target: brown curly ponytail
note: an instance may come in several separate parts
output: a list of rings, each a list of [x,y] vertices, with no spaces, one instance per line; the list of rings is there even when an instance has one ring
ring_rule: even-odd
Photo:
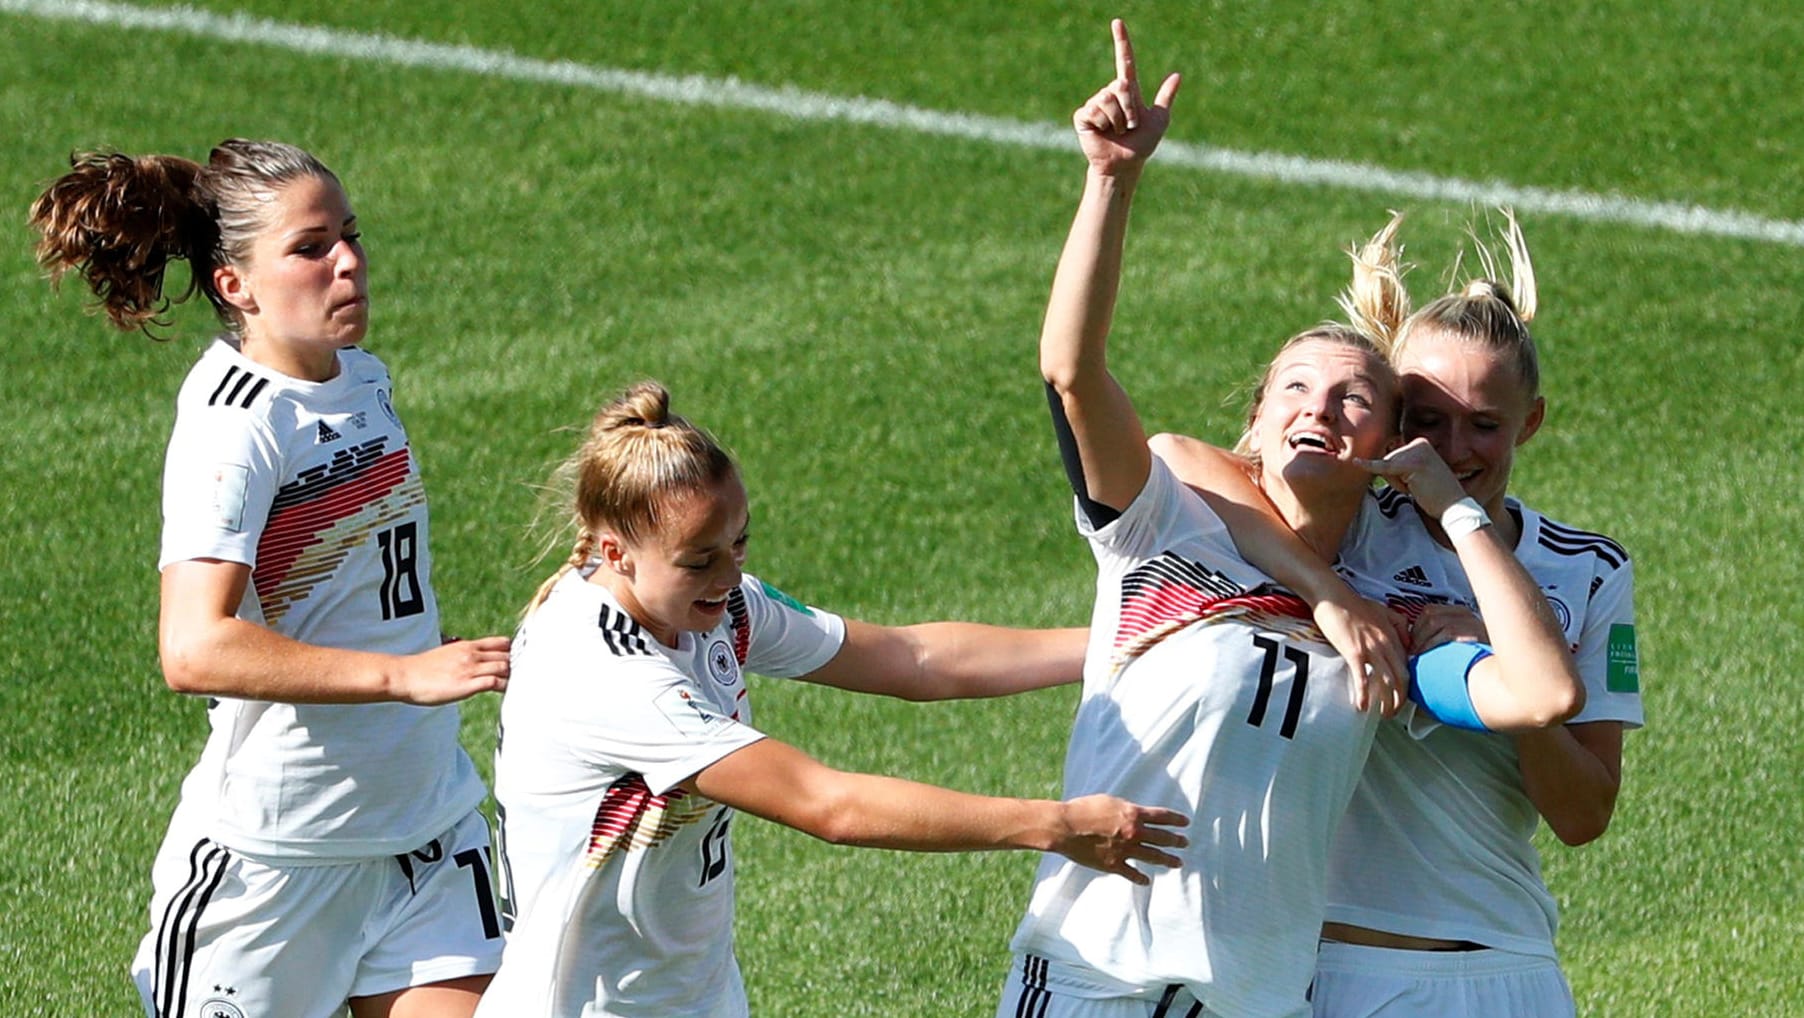
[[[31,206],[28,223],[38,232],[37,259],[56,285],[67,272],[77,271],[97,298],[97,307],[120,331],[141,331],[155,339],[152,327],[166,327],[169,306],[203,292],[227,328],[239,329],[240,315],[216,291],[212,276],[219,265],[241,263],[265,218],[270,196],[284,184],[301,177],[338,178],[312,155],[287,143],[229,139],[213,149],[205,166],[177,156],[153,155],[135,157],[116,152],[82,152],[71,156],[71,170],[50,184]],[[173,260],[188,260],[191,279],[186,289],[172,296],[165,291],[165,272]]]
[[[94,153],[72,155],[71,171],[53,183],[31,206],[29,222],[40,234],[36,249],[38,261],[56,285],[67,271],[78,271],[99,300],[99,307],[116,328],[125,331],[168,325],[162,316],[172,303],[162,290],[166,269],[173,259],[192,259],[195,249],[211,249],[216,231],[194,185],[202,167],[192,161],[172,156],[130,157],[119,153]],[[180,302],[193,294],[198,279],[172,299]]]

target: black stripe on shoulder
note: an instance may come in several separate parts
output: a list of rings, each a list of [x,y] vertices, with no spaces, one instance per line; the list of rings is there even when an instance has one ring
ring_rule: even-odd
[[[652,656],[653,652],[649,645],[645,631],[630,615],[604,604],[601,608],[598,619],[598,625],[602,632],[604,641],[612,653],[618,656]]]
[[[1620,568],[1630,557],[1621,545],[1605,536],[1560,525],[1543,518],[1538,537],[1538,543],[1556,553],[1572,556],[1589,553],[1595,555],[1613,568]]]
[[[209,406],[223,405],[248,409],[269,384],[268,379],[232,364],[206,401]]]
[[[1380,512],[1387,518],[1396,518],[1403,507],[1409,503],[1409,497],[1400,490],[1386,485],[1375,489],[1374,494]]]

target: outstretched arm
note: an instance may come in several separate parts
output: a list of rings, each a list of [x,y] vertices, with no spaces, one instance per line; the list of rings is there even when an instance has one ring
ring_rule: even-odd
[[[250,566],[215,559],[171,563],[162,573],[159,648],[166,683],[177,692],[296,703],[348,703],[398,701],[425,705],[452,702],[482,692],[506,688],[509,640],[503,636],[452,642],[422,653],[404,656],[325,647],[299,642],[235,615],[251,576]]]
[[[958,622],[938,622],[899,627],[887,627],[847,619],[845,640],[837,654],[826,664],[802,679],[856,692],[871,693],[919,701],[1001,696],[1081,680],[1088,629],[1027,630]]]
[[[1068,423],[1081,467],[1083,492],[1090,500],[1120,511],[1132,502],[1144,485],[1151,466],[1144,433],[1127,394],[1106,369],[1105,346],[1116,300],[1131,198],[1146,160],[1153,154],[1169,123],[1169,110],[1180,80],[1175,73],[1164,80],[1150,108],[1142,101],[1130,42],[1124,24],[1112,22],[1117,77],[1074,113],[1073,121],[1089,166],[1079,207],[1059,260],[1041,336],[1040,368]]]
[[[1110,796],[1095,795],[1064,802],[986,797],[895,778],[837,771],[776,740],[767,737],[721,758],[683,784],[710,798],[836,844],[935,852],[1022,849],[1058,852],[1086,866],[1122,876],[1139,885],[1150,881],[1129,863],[1174,866],[1180,861],[1162,849],[1185,846],[1186,838],[1170,828],[1188,825],[1185,817],[1170,810],[1141,807]]]

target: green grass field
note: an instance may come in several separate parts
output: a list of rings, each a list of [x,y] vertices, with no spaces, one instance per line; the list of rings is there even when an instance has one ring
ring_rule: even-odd
[[[506,632],[550,562],[536,562],[535,489],[601,399],[638,377],[658,377],[742,458],[756,522],[751,569],[813,603],[879,622],[952,617],[1049,626],[1085,619],[1092,576],[1045,422],[1034,351],[1044,294],[1083,173],[1074,144],[1059,150],[724,105],[678,103],[574,84],[402,63],[343,44],[376,33],[578,65],[872,100],[1056,127],[1110,72],[1107,17],[1128,18],[1146,75],[1183,70],[1173,141],[1743,213],[1795,226],[1804,216],[1804,124],[1794,74],[1804,15],[1791,4],[1699,5],[1676,0],[1429,5],[1407,3],[971,4],[929,0],[893,5],[382,0],[305,14],[336,33],[314,50],[192,31],[47,17],[48,3],[0,2],[0,321],[7,453],[0,461],[0,717],[0,1014],[129,1014],[137,1007],[124,970],[146,920],[149,860],[206,728],[202,706],[162,686],[154,641],[160,467],[176,386],[214,323],[204,306],[184,308],[168,345],[114,334],[41,282],[24,223],[26,205],[78,147],[203,155],[224,136],[278,137],[313,149],[343,176],[370,249],[374,320],[368,346],[387,361],[433,496],[437,586],[452,632]],[[1540,277],[1549,424],[1518,460],[1517,491],[1556,518],[1617,537],[1637,557],[1647,728],[1627,741],[1624,795],[1609,835],[1579,851],[1544,843],[1547,876],[1565,911],[1559,947],[1585,1016],[1804,1013],[1803,710],[1788,669],[1804,652],[1796,593],[1804,583],[1800,479],[1804,246],[1524,211]],[[1112,354],[1149,427],[1232,437],[1241,390],[1285,335],[1333,312],[1347,244],[1404,207],[1418,290],[1430,289],[1476,210],[1393,190],[1315,185],[1156,163],[1141,190]],[[989,1015],[1033,869],[1029,855],[935,857],[836,849],[754,820],[738,826],[739,952],[760,1015]],[[829,762],[997,793],[1055,795],[1073,690],[982,704],[910,706],[761,682],[760,723]],[[465,744],[487,769],[496,702],[466,705]],[[186,9],[292,19],[290,4],[261,0]]]

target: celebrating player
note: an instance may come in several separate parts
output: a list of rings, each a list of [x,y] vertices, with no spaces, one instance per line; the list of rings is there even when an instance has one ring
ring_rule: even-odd
[[[489,846],[481,780],[458,742],[457,700],[506,685],[507,638],[443,642],[432,584],[425,493],[381,361],[357,348],[369,324],[366,262],[355,215],[336,175],[293,145],[231,139],[214,148],[206,165],[173,156],[82,155],[31,206],[40,260],[55,279],[77,269],[116,327],[149,331],[166,308],[200,290],[227,330],[200,357],[180,391],[164,474],[159,641],[165,681],[176,691],[208,697],[211,737],[188,779],[153,868],[152,923],[134,962],[134,977],[152,1018],[219,1014],[333,1016],[469,1015],[500,958],[501,937],[487,869]],[[185,294],[165,296],[164,271],[175,259],[187,259],[193,283]]]
[[[1327,923],[1314,999],[1317,1018],[1494,1018],[1508,1015],[1571,1016],[1576,1008],[1555,952],[1556,905],[1541,876],[1531,837],[1541,817],[1565,844],[1580,845],[1604,833],[1620,788],[1623,730],[1642,724],[1630,559],[1611,539],[1555,522],[1505,494],[1516,450],[1537,432],[1545,416],[1537,350],[1528,328],[1538,303],[1532,265],[1515,218],[1507,215],[1504,243],[1511,284],[1499,283],[1498,260],[1479,250],[1486,275],[1408,315],[1408,298],[1392,302],[1387,328],[1398,335],[1393,360],[1402,378],[1405,435],[1428,442],[1452,466],[1498,540],[1534,577],[1574,652],[1586,690],[1586,708],[1562,726],[1508,735],[1441,729],[1418,741],[1381,730],[1331,854]],[[1450,639],[1482,640],[1495,620],[1473,616],[1475,577],[1453,553],[1448,529],[1411,494],[1393,488],[1376,496],[1381,509],[1339,558],[1340,572],[1410,615],[1412,641],[1419,647]],[[1192,440],[1167,439],[1160,452],[1188,475],[1214,475],[1217,454]],[[1299,557],[1296,567],[1324,571],[1324,563]],[[1385,591],[1400,576],[1408,590]]]
[[[742,571],[749,535],[748,502],[736,464],[707,433],[669,411],[668,394],[655,383],[639,383],[602,409],[566,471],[579,535],[568,564],[541,588],[515,640],[513,677],[503,703],[496,771],[505,893],[515,919],[503,963],[481,1006],[482,1015],[746,1015],[747,1002],[732,948],[734,877],[729,829],[739,809],[836,843],[928,851],[1032,849],[1062,853],[1126,888],[1148,882],[1130,863],[1171,865],[1184,816],[1095,794],[1064,803],[974,796],[897,779],[836,771],[753,728],[746,671],[919,700],[998,695],[1076,680],[1083,656],[1083,629],[1036,632],[952,623],[889,628],[846,619],[802,604]]]
[[[1179,867],[1154,873],[1148,887],[1113,886],[1050,856],[1042,861],[1032,901],[1012,943],[1017,956],[997,1016],[1305,1016],[1322,914],[1327,849],[1380,720],[1350,697],[1347,662],[1333,652],[1302,601],[1277,587],[1240,555],[1214,503],[1195,496],[1150,454],[1136,412],[1104,361],[1130,205],[1142,169],[1167,127],[1178,76],[1167,77],[1150,106],[1140,99],[1128,34],[1114,24],[1117,75],[1073,116],[1089,167],[1082,199],[1057,269],[1041,339],[1041,367],[1078,509],[1078,528],[1090,541],[1100,566],[1084,688],[1065,766],[1066,795],[1105,786],[1203,818]],[[1557,632],[1536,613],[1534,586],[1474,520],[1449,469],[1420,443],[1386,455],[1395,438],[1396,380],[1378,346],[1360,329],[1326,323],[1295,336],[1279,351],[1257,393],[1248,431],[1259,487],[1309,547],[1331,551],[1374,510],[1366,497],[1372,469],[1411,480],[1426,510],[1443,513],[1486,607],[1496,611],[1495,654],[1464,644],[1412,663],[1423,696],[1444,720],[1547,725],[1571,712],[1580,693]],[[1383,682],[1371,696],[1393,710],[1399,692]],[[1340,584],[1331,576],[1307,592],[1319,600]],[[1530,685],[1539,711],[1513,712]],[[1375,676],[1389,667],[1381,656],[1369,663]]]

